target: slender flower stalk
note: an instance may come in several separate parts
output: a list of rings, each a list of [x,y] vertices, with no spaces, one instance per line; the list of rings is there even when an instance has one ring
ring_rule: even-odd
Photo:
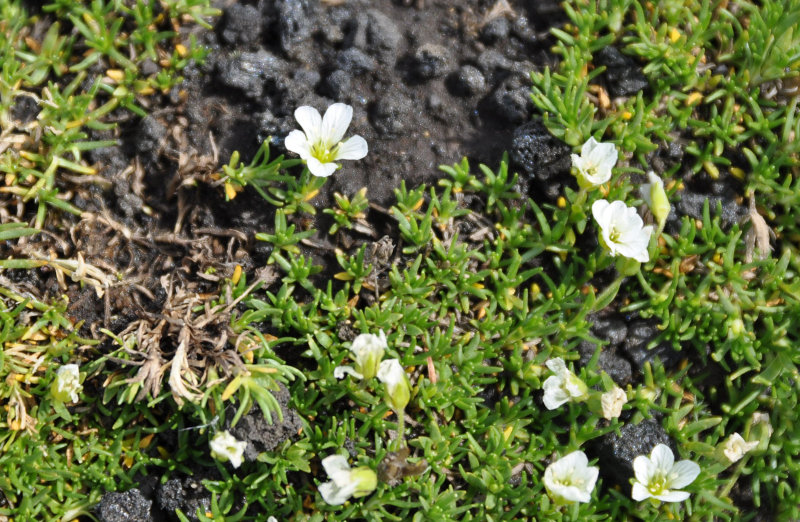
[[[367,142],[361,136],[355,135],[346,140],[342,141],[352,119],[353,111],[351,106],[341,103],[335,103],[327,109],[323,118],[315,108],[308,106],[302,106],[296,109],[294,114],[297,121],[303,130],[294,130],[285,138],[285,145],[288,150],[297,154],[303,159],[312,175],[320,177],[328,177],[339,168],[338,160],[358,160],[364,158],[368,152]]]

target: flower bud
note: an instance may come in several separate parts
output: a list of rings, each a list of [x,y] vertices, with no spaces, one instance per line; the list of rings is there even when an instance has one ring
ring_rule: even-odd
[[[241,464],[243,460],[243,454],[247,443],[244,441],[239,441],[227,431],[223,431],[216,434],[209,443],[212,457],[223,462],[229,461],[234,468],[238,468]]]
[[[769,414],[760,412],[754,412],[750,420],[748,428],[746,431],[748,441],[758,441],[757,451],[765,451],[768,447],[770,439],[773,433],[773,429],[770,420]]]
[[[640,191],[642,197],[659,225],[659,229],[663,229],[665,223],[671,210],[671,207],[661,179],[653,171],[649,171],[647,175],[650,183],[641,186]]]
[[[55,400],[64,403],[79,401],[79,394],[83,388],[80,382],[79,366],[75,364],[68,364],[60,367],[56,373],[56,377],[51,386],[51,395]]]
[[[378,379],[385,384],[387,393],[385,399],[387,403],[394,412],[398,414],[403,411],[410,399],[410,385],[405,371],[400,364],[398,359],[391,359],[381,362],[377,375]]]
[[[759,440],[748,442],[738,433],[735,432],[724,441],[717,446],[715,456],[722,464],[731,464],[738,461],[748,452],[759,446]]]
[[[353,468],[351,474],[351,478],[357,485],[352,497],[357,498],[362,497],[367,495],[374,491],[377,486],[377,475],[373,470],[365,466]]]

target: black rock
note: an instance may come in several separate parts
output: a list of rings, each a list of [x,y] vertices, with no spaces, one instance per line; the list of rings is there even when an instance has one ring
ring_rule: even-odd
[[[11,118],[23,124],[29,123],[35,119],[39,112],[39,106],[37,101],[33,97],[23,95],[21,96],[17,96],[14,100],[14,104],[11,109]]]
[[[312,91],[316,88],[320,81],[321,77],[320,73],[316,70],[298,69],[293,76],[294,85],[301,89]]]
[[[221,36],[222,40],[229,44],[251,44],[256,42],[261,38],[262,25],[261,14],[257,8],[247,4],[236,3],[226,8],[221,26],[222,27]]]
[[[150,76],[158,73],[161,69],[159,65],[155,62],[149,58],[145,58],[140,65],[140,72],[145,76]]]
[[[314,8],[315,3],[310,0],[275,0],[275,7],[278,14],[278,29],[281,48],[292,58],[298,57],[298,53],[304,43],[309,40],[317,24]]]
[[[414,77],[423,81],[428,80],[442,76],[446,74],[450,67],[450,59],[449,52],[444,46],[428,43],[419,47],[414,54],[411,66]]]
[[[351,89],[351,75],[342,70],[335,70],[329,75],[325,79],[322,86],[323,93],[329,96],[333,99],[340,101],[348,99]]]
[[[98,504],[95,509],[98,518],[100,522],[145,522],[153,520],[151,513],[152,501],[145,498],[139,489],[132,489],[125,492],[111,492],[105,493]]]
[[[518,124],[527,121],[532,115],[533,106],[530,97],[530,88],[522,84],[519,78],[515,77],[510,77],[506,79],[492,92],[491,97],[492,106],[496,111],[496,116],[510,124]]]
[[[601,473],[607,479],[626,488],[630,488],[628,479],[633,476],[633,460],[640,455],[648,455],[657,444],[666,444],[675,452],[674,445],[666,432],[659,422],[652,419],[647,419],[637,424],[626,423],[620,430],[620,437],[613,432],[603,436],[589,448],[592,457],[598,457]]]
[[[493,78],[500,73],[511,70],[513,66],[513,62],[498,51],[493,49],[489,49],[481,53],[477,59],[477,65],[484,75],[488,78]]]
[[[720,216],[723,226],[729,226],[738,222],[747,215],[748,211],[746,207],[738,204],[731,197],[711,196],[700,194],[687,190],[679,192],[681,198],[674,206],[677,215],[685,215],[697,219],[703,219],[703,208],[706,200],[708,200],[710,213],[713,217],[717,212],[717,207],[720,203],[722,212]]]
[[[486,87],[486,82],[484,77],[479,69],[471,65],[464,65],[453,75],[452,84],[454,93],[463,96],[470,96],[482,93]]]
[[[620,347],[639,372],[643,371],[645,363],[653,362],[656,358],[660,359],[665,368],[669,370],[677,367],[684,355],[675,349],[667,342],[662,342],[648,350],[648,346],[660,333],[657,327],[659,321],[652,319],[637,319],[629,323],[626,340]]]
[[[608,46],[595,53],[594,61],[597,66],[606,66],[606,70],[602,75],[609,93],[613,97],[628,96],[633,95],[649,86],[647,80],[638,64],[631,58],[622,54],[616,47]]]
[[[148,115],[140,121],[136,132],[135,147],[138,153],[146,155],[155,156],[161,144],[167,133],[167,128],[154,117]]]
[[[596,350],[601,349],[599,357],[598,355],[597,368],[600,371],[605,371],[614,381],[618,386],[623,387],[632,382],[632,368],[629,361],[617,353],[617,349],[613,347],[607,346],[601,348],[590,342],[584,341],[579,344],[578,349],[580,355],[579,364],[584,367],[594,355]]]
[[[534,120],[522,125],[515,129],[510,150],[510,157],[515,166],[519,169],[522,176],[540,182],[545,182],[558,175],[569,173],[571,162],[571,148],[565,143],[553,136],[541,122]],[[559,192],[561,187],[556,187]],[[556,185],[552,183],[548,185]]]
[[[256,405],[232,427],[228,424],[226,429],[238,440],[246,441],[247,445],[244,452],[244,458],[248,461],[254,461],[260,453],[273,450],[287,440],[296,438],[302,426],[302,422],[296,411],[288,407],[290,396],[286,387],[280,384],[280,388],[272,393],[281,408],[281,413],[271,412],[272,423],[268,422],[260,408]]]
[[[354,47],[351,47],[339,53],[337,60],[337,64],[339,69],[344,71],[353,75],[358,75],[374,71],[377,66],[376,60],[359,49]]]
[[[511,33],[523,42],[530,44],[536,43],[537,37],[535,30],[529,23],[527,17],[523,16],[517,16],[511,28]]]
[[[367,20],[364,45],[364,49],[370,53],[383,63],[389,65],[394,65],[402,39],[402,34],[393,20],[378,10],[369,10],[367,13]]]
[[[255,52],[234,53],[226,57],[220,58],[216,65],[217,69],[217,79],[223,86],[240,90],[251,99],[257,100],[261,98],[267,83],[271,83],[278,87],[283,87],[284,75],[287,69],[286,62],[280,58],[261,49]]]
[[[481,40],[485,43],[490,44],[504,40],[508,37],[510,30],[510,25],[508,21],[505,17],[497,17],[485,24],[480,33]]]
[[[408,123],[408,118],[413,108],[413,104],[410,99],[398,93],[386,94],[383,99],[379,100],[374,104],[370,113],[371,122],[378,133],[384,136],[393,136],[404,131],[407,127]]]
[[[168,514],[174,516],[179,509],[191,521],[198,521],[199,519],[196,514],[199,507],[204,512],[209,510],[211,503],[211,494],[200,481],[192,477],[174,478],[161,485],[157,491],[156,498],[159,508]]]
[[[598,338],[609,341],[611,346],[616,346],[622,344],[625,340],[627,336],[628,328],[626,323],[621,317],[613,316],[607,317],[598,317],[594,318],[594,322],[592,328],[592,333]]]

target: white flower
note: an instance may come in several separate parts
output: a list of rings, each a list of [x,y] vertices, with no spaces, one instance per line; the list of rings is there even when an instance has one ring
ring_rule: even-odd
[[[660,227],[662,228],[670,212],[671,208],[668,198],[664,189],[663,181],[652,170],[647,173],[649,183],[645,184],[640,187],[640,195],[647,205]]]
[[[582,186],[597,186],[607,182],[611,177],[613,168],[617,161],[618,155],[616,148],[612,143],[599,143],[592,136],[581,146],[581,155],[572,154],[572,164],[577,170],[579,175],[578,179]]]
[[[673,454],[669,447],[663,444],[658,444],[653,449],[649,458],[645,456],[639,456],[634,459],[633,466],[636,480],[634,481],[631,495],[634,500],[640,501],[651,497],[666,502],[680,502],[685,500],[691,495],[687,492],[678,490],[694,481],[700,472],[700,468],[696,463],[686,460],[675,463]]]
[[[244,451],[247,443],[244,441],[239,441],[227,431],[223,431],[217,433],[210,442],[211,456],[216,459],[224,462],[229,461],[234,468],[238,468],[242,464]]]
[[[319,485],[318,489],[325,502],[331,505],[341,505],[352,496],[358,498],[370,493],[377,487],[377,477],[374,471],[367,467],[350,468],[346,458],[340,455],[330,455],[322,460],[322,464],[328,476],[331,480]]]
[[[575,451],[550,464],[545,470],[544,477],[544,485],[548,492],[559,502],[589,502],[598,477],[599,467],[588,466],[588,457],[581,451]]]
[[[643,226],[643,221],[634,208],[628,207],[621,201],[614,201],[610,203],[606,200],[601,199],[594,202],[592,206],[592,212],[594,217],[601,229],[602,240],[613,256],[621,255],[643,263],[649,261],[648,247],[653,226]]]
[[[77,402],[79,399],[79,394],[83,388],[80,382],[79,366],[76,364],[68,364],[62,366],[57,370],[55,379],[51,386],[51,394],[54,399],[63,403],[70,402]]]
[[[267,522],[278,522],[278,521],[274,516],[270,516],[267,518]]]
[[[756,448],[759,444],[758,440],[747,442],[739,433],[735,432],[727,438],[721,447],[722,454],[730,463],[734,463],[738,461],[748,452]]]
[[[567,369],[564,361],[560,358],[555,358],[547,361],[546,365],[555,375],[550,376],[544,381],[543,386],[544,393],[543,402],[548,409],[552,410],[571,400],[578,401],[586,399],[588,389],[585,383],[581,380],[573,373]]]
[[[368,151],[367,143],[360,135],[353,136],[343,142],[342,139],[352,119],[353,111],[351,106],[341,103],[335,103],[329,107],[323,118],[315,108],[308,106],[302,106],[296,109],[294,114],[303,131],[295,130],[289,133],[285,140],[285,147],[290,151],[297,153],[305,162],[311,174],[320,177],[328,177],[341,166],[335,162],[341,160],[356,160],[364,158]]]
[[[354,356],[355,368],[348,366],[339,366],[334,369],[334,377],[340,379],[349,374],[359,379],[363,379],[367,380],[373,378],[377,373],[379,364],[387,347],[386,335],[381,330],[378,335],[370,334],[360,334],[353,341],[350,347],[350,350]]]
[[[410,386],[406,372],[397,359],[390,359],[381,362],[377,375],[378,379],[385,384],[387,393],[386,400],[390,407],[398,414],[403,411],[410,399]]]
[[[605,419],[610,420],[619,417],[622,411],[623,406],[627,403],[627,396],[624,390],[617,386],[614,386],[612,390],[606,392],[601,395],[601,402],[602,414]]]

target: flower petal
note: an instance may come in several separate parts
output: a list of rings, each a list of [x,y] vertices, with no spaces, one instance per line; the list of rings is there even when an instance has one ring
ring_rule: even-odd
[[[339,165],[335,163],[322,163],[317,159],[313,157],[308,157],[310,158],[306,158],[306,163],[309,170],[314,176],[321,177],[328,177],[334,173],[338,169]]]
[[[366,140],[360,136],[356,135],[339,144],[334,160],[342,159],[347,160],[358,160],[364,158],[368,152],[368,146]]]
[[[557,376],[549,376],[543,384],[544,395],[543,398],[543,402],[547,409],[552,410],[557,408],[563,404],[569,401],[570,397],[568,393],[563,388],[563,379]]]
[[[603,199],[600,199],[595,201],[592,205],[592,213],[599,226],[603,229],[607,228],[609,224],[609,215],[608,211],[611,205],[608,201]]]
[[[677,489],[685,487],[694,481],[700,473],[700,468],[698,464],[688,460],[683,460],[674,464],[670,473],[668,481],[668,487]]]
[[[328,108],[322,120],[321,131],[321,140],[326,143],[327,148],[331,148],[341,141],[349,126],[352,119],[353,109],[351,106],[341,103],[335,103]]]
[[[635,477],[637,481],[643,484],[648,484],[654,475],[656,468],[648,457],[643,455],[640,455],[635,458],[633,462],[633,468]]]
[[[343,484],[347,484],[350,480],[350,467],[345,456],[334,454],[322,459],[321,462],[326,473],[335,483],[341,487]]]
[[[674,456],[672,451],[666,444],[658,444],[651,451],[650,459],[653,463],[656,469],[664,473],[669,473],[673,466],[674,462]]]
[[[311,158],[311,146],[304,133],[298,130],[292,130],[287,136],[284,141],[284,145],[286,149],[299,155],[303,159]]]
[[[333,374],[336,379],[342,379],[348,374],[358,379],[363,379],[363,375],[355,370],[352,366],[337,366],[334,370]]]
[[[307,138],[310,143],[315,143],[319,142],[322,129],[322,119],[319,112],[315,108],[308,106],[301,106],[296,109],[294,114],[297,121],[305,133]]]
[[[345,503],[352,494],[355,488],[354,486],[338,487],[332,480],[319,485],[318,489],[324,501],[330,505],[341,505]]]
[[[634,482],[632,489],[631,496],[633,500],[637,501],[641,501],[651,497],[650,492],[642,484],[638,482]]]
[[[547,360],[545,364],[554,374],[562,376],[567,373],[567,369],[564,361],[561,357],[551,358],[552,359]]]
[[[681,502],[689,498],[690,493],[683,491],[674,491],[666,490],[660,494],[653,496],[657,499],[666,502]]]

